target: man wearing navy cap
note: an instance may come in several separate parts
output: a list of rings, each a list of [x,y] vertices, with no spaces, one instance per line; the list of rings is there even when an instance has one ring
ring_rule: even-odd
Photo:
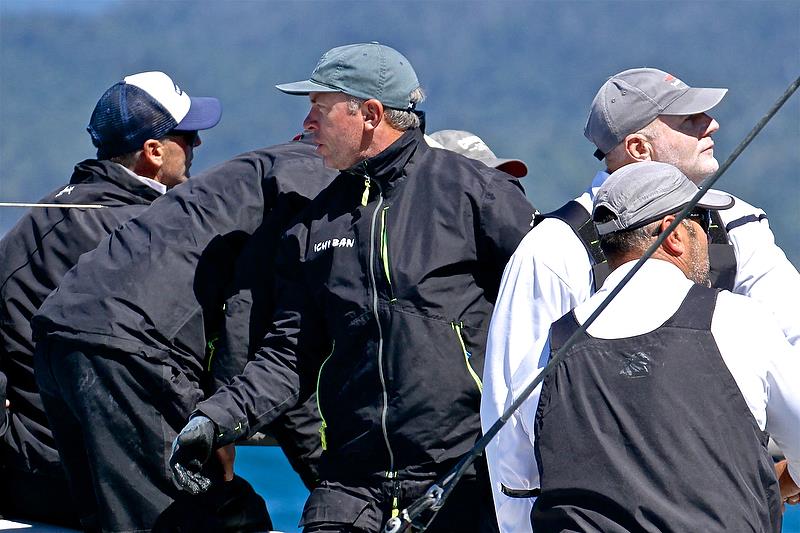
[[[34,377],[33,344],[30,322],[33,315],[82,254],[93,249],[112,230],[140,213],[168,189],[188,179],[194,149],[201,144],[197,131],[212,128],[220,120],[221,108],[218,99],[190,97],[163,72],[144,72],[127,77],[107,90],[97,103],[87,129],[97,150],[97,158],[78,163],[69,182],[43,199],[41,203],[57,207],[36,208],[27,213],[0,242],[0,362],[0,375],[8,384],[0,389],[0,505],[2,515],[80,527],[78,521],[95,497],[79,493],[75,502],[71,501],[51,430]]]
[[[504,264],[528,228],[533,210],[516,178],[454,152],[427,147],[416,107],[423,97],[417,77],[407,58],[388,46],[369,43],[336,47],[323,55],[309,80],[277,86],[284,93],[309,96],[310,108],[304,124],[326,165],[341,171],[329,187],[319,194],[284,236],[277,260],[277,311],[256,358],[239,378],[202,403],[175,443],[171,460],[177,481],[189,491],[203,491],[208,482],[196,471],[214,449],[252,433],[292,405],[306,390],[316,390],[321,420],[321,484],[309,496],[301,522],[308,533],[378,531],[454,465],[479,437],[478,410],[486,329]],[[495,528],[487,482],[474,472],[465,476],[428,531],[490,531]]]

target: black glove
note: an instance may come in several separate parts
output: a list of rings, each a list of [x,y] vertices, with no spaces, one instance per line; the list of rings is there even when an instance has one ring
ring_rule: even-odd
[[[215,440],[215,424],[208,418],[204,416],[196,416],[191,419],[178,435],[173,443],[170,460],[170,464],[175,482],[181,489],[194,494],[205,492],[211,484],[211,480],[201,473],[202,467],[209,458],[214,448]]]

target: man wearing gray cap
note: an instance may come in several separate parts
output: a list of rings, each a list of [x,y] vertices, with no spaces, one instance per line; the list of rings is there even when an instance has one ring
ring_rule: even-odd
[[[559,360],[551,373],[520,408],[519,421],[528,445],[499,450],[532,463],[532,487],[537,496],[531,517],[534,531],[781,531],[781,501],[796,501],[800,476],[800,394],[794,382],[800,363],[773,316],[755,300],[709,287],[708,238],[711,211],[731,209],[733,197],[710,190],[675,228],[617,296]],[[593,217],[611,272],[596,294],[554,323],[540,357],[524,360],[525,376],[536,376],[565,342],[608,296],[699,190],[673,165],[639,161],[614,172],[595,193]],[[767,448],[768,434],[781,444],[789,461],[778,480]]]
[[[427,147],[415,108],[422,96],[417,77],[407,58],[378,42],[336,47],[323,55],[309,80],[277,86],[286,93],[309,96],[311,107],[304,124],[326,165],[341,170],[333,183],[316,197],[285,236],[278,254],[277,309],[257,356],[238,379],[198,405],[198,410],[176,440],[171,461],[178,482],[190,491],[201,490],[208,484],[196,471],[212,450],[258,430],[309,391],[316,390],[321,420],[321,484],[310,494],[301,522],[307,532],[375,531],[420,496],[470,449],[481,432],[478,415],[485,336],[503,265],[526,232],[533,212],[517,179],[454,152]],[[488,487],[474,471],[463,479],[428,531],[490,531],[496,528]]]
[[[97,152],[97,158],[84,160],[76,165],[68,184],[62,185],[41,201],[42,205],[25,214],[0,242],[0,416],[0,515],[23,518],[78,527],[78,519],[88,502],[80,498],[72,503],[59,456],[34,376],[33,363],[34,345],[30,323],[32,316],[83,254],[93,249],[114,229],[143,211],[167,190],[187,179],[195,148],[201,144],[197,131],[212,128],[221,118],[221,104],[215,97],[190,97],[164,72],[143,72],[126,77],[106,90],[97,102],[87,128]]]
[[[626,70],[607,79],[594,98],[584,133],[597,146],[595,156],[605,160],[606,168],[598,173],[585,193],[553,213],[538,218],[536,227],[525,237],[506,268],[490,328],[481,411],[484,430],[493,424],[513,398],[510,382],[525,358],[541,352],[551,323],[591,295],[601,284],[608,269],[589,215],[596,191],[613,171],[638,161],[658,161],[673,164],[696,184],[715,172],[719,165],[714,157],[712,136],[720,126],[707,113],[724,98],[727,89],[693,88],[670,74],[650,67]],[[709,247],[712,285],[760,300],[775,315],[790,343],[800,344],[800,276],[776,244],[764,212],[736,198],[733,208],[714,214]],[[502,531],[518,531],[533,503],[524,489],[532,488],[524,464],[511,464],[512,457],[499,456],[496,449],[504,439],[507,446],[525,437],[516,431],[519,421],[513,416],[486,450],[497,508]]]

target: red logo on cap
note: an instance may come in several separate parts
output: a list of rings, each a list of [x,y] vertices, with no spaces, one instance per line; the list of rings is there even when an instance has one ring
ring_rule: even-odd
[[[669,74],[668,73],[664,79],[664,81],[669,82],[673,81],[675,78],[673,75]]]

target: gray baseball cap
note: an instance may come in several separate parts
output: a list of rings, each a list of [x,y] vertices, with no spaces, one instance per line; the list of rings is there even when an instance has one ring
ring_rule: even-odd
[[[686,206],[698,191],[698,187],[674,166],[665,163],[646,161],[625,165],[610,175],[598,190],[594,200],[593,216],[599,235],[604,235],[618,231],[635,229],[656,221],[667,215],[676,213]],[[708,190],[696,205],[707,210],[724,210],[733,206],[734,200],[731,196],[714,190]],[[612,220],[602,223],[597,223],[599,212],[601,207],[610,211],[613,216]]]
[[[512,159],[498,158],[482,139],[470,132],[459,130],[441,130],[430,134],[430,138],[446,149],[482,162],[488,166],[495,168],[518,178],[526,176],[528,171],[527,166],[524,162],[518,159]]]
[[[389,108],[404,110],[412,110],[415,104],[410,101],[410,94],[420,86],[415,72],[408,59],[392,48],[374,41],[370,43],[352,44],[334,48],[323,54],[308,80],[276,85],[277,89],[288,94],[297,95],[307,95],[312,92],[340,92],[363,99],[376,99]]]
[[[658,115],[689,115],[708,111],[719,103],[728,91],[723,88],[692,88],[671,74],[652,68],[637,68],[624,71],[613,76],[604,83],[593,100],[583,134],[598,148],[594,155],[601,160],[629,134],[636,132],[653,121]]]

